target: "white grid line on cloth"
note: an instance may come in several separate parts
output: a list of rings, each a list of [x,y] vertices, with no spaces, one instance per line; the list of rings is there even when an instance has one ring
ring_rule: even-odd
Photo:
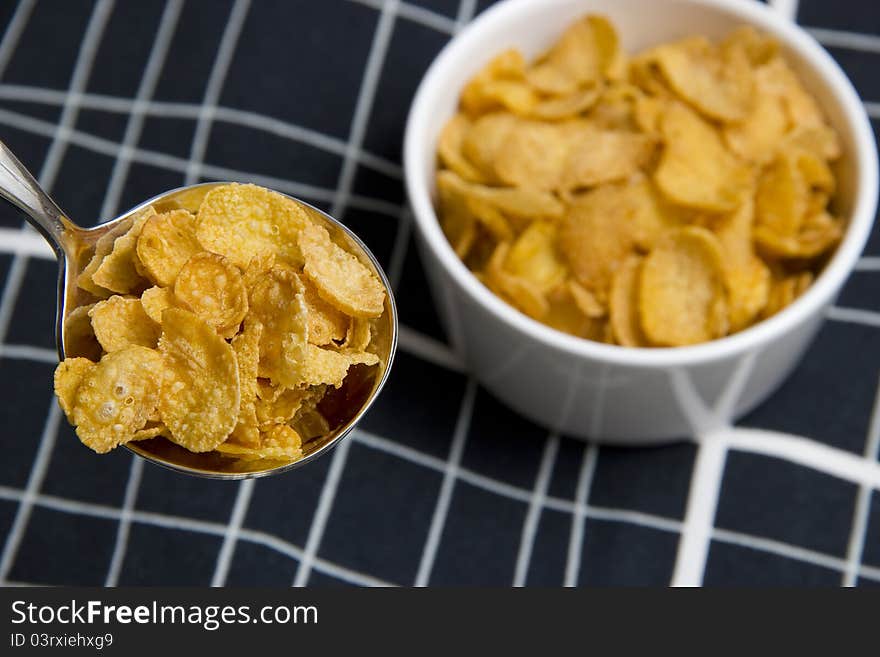
[[[549,496],[542,502],[546,508],[566,513],[582,514],[587,517],[633,524],[666,531],[678,531],[681,523],[676,520],[632,510],[603,508],[578,504],[570,500]],[[447,470],[447,461],[386,438],[358,429],[351,435],[353,440],[364,445],[429,469],[445,474]],[[477,488],[494,494],[528,504],[532,498],[532,491],[509,484],[458,466],[455,471],[456,478]]]
[[[19,502],[15,517],[6,539],[0,560],[0,583],[6,578],[12,567],[32,513],[34,503],[46,475],[56,441],[59,424],[61,417],[61,409],[53,395],[50,404],[45,425],[38,445],[38,449],[30,471],[25,490]]]
[[[138,495],[144,467],[144,460],[137,457],[130,457],[130,469],[125,491],[111,559],[104,585],[108,587],[115,587],[118,583],[128,545],[132,516]]]
[[[426,8],[406,2],[399,2],[396,11],[397,15],[400,17],[442,33],[451,34],[456,30],[456,22],[450,18]],[[380,11],[383,5],[383,0],[349,0],[356,4],[360,4]]]
[[[796,22],[798,11],[799,0],[768,0],[768,5],[785,17],[794,22]]]
[[[861,484],[858,491],[853,516],[852,526],[847,551],[847,567],[841,583],[845,586],[854,586],[861,561],[862,561],[872,494],[871,488],[866,485]],[[880,455],[880,382],[879,380],[870,422],[864,455],[867,458],[876,461]]]
[[[120,151],[115,161],[99,215],[106,219],[115,215],[118,209],[119,200],[130,169],[132,148],[136,146],[141,136],[144,122],[144,105],[151,99],[167,57],[168,50],[177,27],[183,4],[181,0],[168,0],[160,18],[159,24],[128,119]],[[122,513],[118,525],[110,564],[104,586],[116,586],[127,550],[132,511],[137,498],[143,471],[143,461],[139,458],[130,457],[131,462],[123,502]]]
[[[816,27],[805,27],[805,29],[823,45],[865,52],[880,53],[880,37],[875,35],[832,29]]]
[[[55,260],[55,256],[49,245],[40,234],[32,230],[25,231],[20,228],[0,228],[0,252],[6,252],[37,257],[44,259]]]
[[[351,444],[350,440],[344,440],[335,449],[320,495],[310,528],[302,558],[292,583],[296,587],[303,587],[307,585],[315,559],[320,548],[326,523],[329,517]]]
[[[856,308],[833,306],[829,306],[826,312],[826,318],[840,322],[853,323],[875,327],[880,327],[880,312]]]
[[[583,541],[586,515],[581,513],[576,513],[573,518],[568,547],[563,585],[567,587],[575,587],[579,578],[582,559]],[[580,508],[587,508],[589,497],[598,456],[598,449],[595,445],[589,444],[585,446],[575,492],[575,504]]]
[[[682,526],[681,521],[648,513],[626,509],[594,506],[589,504],[582,507],[573,504],[567,500],[560,500],[553,498],[548,498],[547,507],[552,509],[571,512],[592,519],[626,524],[671,533],[680,533]]]
[[[807,438],[758,428],[733,427],[724,435],[724,441],[730,449],[776,458],[861,485],[865,485],[880,490],[880,462]]]
[[[476,0],[461,0],[454,25],[454,32],[458,32],[468,23],[472,20],[476,11]]]
[[[142,133],[145,116],[145,105],[152,98],[166,59],[170,44],[176,30],[184,0],[168,0],[159,22],[158,29],[128,117],[119,155],[114,164],[99,216],[104,220],[116,216],[121,194],[131,165],[131,149],[137,145]]]
[[[255,479],[244,479],[239,484],[238,489],[230,521],[227,525],[222,546],[219,552],[211,585],[213,587],[220,587],[225,585],[236,547],[249,506],[255,483]]]
[[[842,559],[816,551],[775,540],[723,529],[715,528],[711,539],[721,542],[739,546],[826,568],[839,572],[845,572],[847,567],[846,561]],[[863,566],[860,570],[860,576],[867,579],[880,581],[880,569],[867,566]]]
[[[546,508],[580,515],[593,519],[630,524],[675,533],[680,531],[682,525],[679,521],[632,510],[580,505],[559,498],[547,497]],[[133,511],[132,518],[133,522],[164,528],[223,536],[227,530],[224,524],[145,511]],[[762,552],[769,552],[798,561],[814,562],[810,555],[818,554],[790,544],[724,530],[715,530],[721,533],[719,539],[724,541],[735,535],[737,544]],[[117,520],[121,517],[121,510],[112,507],[62,498],[44,494],[37,494],[34,501],[35,505],[58,511]],[[258,530],[242,529],[241,538],[250,542],[266,546],[295,559],[302,559],[303,549],[275,536]],[[316,557],[313,569],[355,584],[387,586],[391,584]],[[397,449],[389,448],[394,442],[372,436],[365,440],[361,434],[354,438],[363,444],[392,453],[398,453]],[[419,463],[438,470],[445,468],[443,460],[411,450]],[[6,486],[0,486],[0,499],[19,502],[24,498],[26,492]],[[519,490],[514,499],[528,500],[528,491],[502,484],[485,488],[504,496],[508,489]],[[860,576],[880,580],[880,569],[861,564]],[[488,478],[476,474],[470,483],[479,486]],[[348,580],[343,574],[357,574],[359,581]],[[841,559],[833,567],[837,570],[844,570]]]
[[[478,384],[473,378],[469,378],[466,385],[455,426],[448,456],[446,462],[442,464],[443,478],[426,540],[422,552],[414,586],[423,587],[428,585],[447,518],[455,484],[470,427]]]
[[[223,537],[226,531],[226,525],[220,523],[170,515],[155,512],[134,510],[131,515],[133,522],[147,526]],[[36,494],[34,501],[35,506],[69,514],[119,521],[122,514],[121,510],[114,507],[69,499],[43,494]],[[314,566],[315,570],[351,583],[367,586],[393,586],[393,584],[323,559],[316,559]],[[303,552],[301,548],[278,537],[258,530],[242,529],[240,537],[247,542],[263,546],[296,560],[301,559]],[[26,496],[21,490],[5,486],[0,486],[0,499],[8,501],[19,502]],[[0,585],[9,585],[8,580],[0,580]]]
[[[362,144],[388,47],[394,28],[397,0],[385,0],[382,6],[367,59],[353,114],[346,153],[332,205],[331,215],[338,218],[348,205],[356,168],[355,151]],[[331,464],[320,494],[318,506],[313,517],[307,540],[305,554],[293,581],[294,586],[306,586],[311,573],[313,560],[319,551],[325,529],[350,449],[350,442],[345,441],[336,448],[331,458]]]
[[[56,350],[26,345],[7,344],[0,344],[0,358],[7,358],[19,360],[26,360],[50,364],[54,367],[58,362],[58,354]]]
[[[255,112],[217,105],[214,110],[214,122],[221,122],[259,130],[280,137],[305,144],[327,153],[343,157],[346,150],[346,141],[318,131]],[[69,93],[53,89],[14,84],[0,83],[0,100],[10,100],[62,106]],[[142,104],[144,115],[162,118],[198,119],[201,104],[148,100]],[[80,108],[123,114],[133,111],[135,100],[116,96],[85,92],[77,96]],[[360,150],[354,153],[360,164],[400,181],[403,177],[402,167],[397,163],[365,150]]]
[[[733,422],[734,411],[753,368],[756,355],[749,353],[740,357],[731,375],[710,409],[694,387],[690,377],[684,370],[674,371],[672,379],[677,397],[692,426],[693,437],[699,445],[692,472],[684,520],[671,581],[673,586],[700,586],[703,581],[724,473],[727,454],[726,435]]]
[[[55,124],[0,108],[0,123],[44,137],[61,139],[97,153],[111,157],[118,155],[120,147],[118,142],[73,129],[60,132]],[[220,179],[248,180],[295,195],[328,202],[332,200],[334,192],[329,189],[279,178],[203,163],[200,167],[201,174]],[[185,173],[188,165],[187,159],[156,151],[138,148],[129,151],[132,161],[179,173]],[[352,194],[348,200],[351,206],[397,218],[402,210],[401,206],[383,200]]]
[[[524,587],[526,583],[533,550],[541,515],[558,453],[559,445],[559,437],[555,434],[550,434],[546,440],[530,503],[523,525],[512,584],[515,587]]]
[[[0,47],[0,78],[5,71],[22,35],[35,5],[37,0],[20,0],[17,5],[15,10],[4,33]]]
[[[862,271],[866,272],[875,271],[880,271],[880,256],[863,256],[856,262],[855,271]]]
[[[20,503],[11,529],[5,542],[0,563],[0,581],[5,579],[13,565],[20,542],[24,535],[31,513],[34,497],[40,489],[49,465],[56,439],[61,413],[60,407],[53,398],[30,472],[24,499]],[[92,11],[83,36],[72,72],[70,86],[72,92],[79,93],[84,89],[90,76],[95,57],[113,6],[112,0],[99,0]],[[10,319],[23,281],[28,257],[16,254],[9,272],[0,305],[0,344],[4,343]],[[44,189],[50,190],[68,145],[57,138],[53,140],[40,172],[39,179]],[[59,135],[69,129],[75,122],[79,110],[71,103],[66,103],[62,111],[58,128]],[[28,224],[24,223],[21,230],[28,230]],[[22,22],[19,29],[24,29],[26,23]]]
[[[713,433],[700,442],[692,473],[684,522],[671,581],[672,586],[700,586],[704,575],[711,534],[714,522],[726,460],[726,447],[721,436]]]
[[[330,213],[334,217],[338,218],[346,209],[357,169],[356,154],[363,142],[372,110],[377,87],[381,76],[388,47],[394,28],[398,0],[385,0],[382,5],[370,50],[365,67],[354,110],[345,154]]]
[[[201,167],[206,153],[214,116],[214,109],[218,102],[242,27],[246,19],[250,5],[250,0],[236,0],[229,14],[208,81],[198,117],[185,176],[184,185],[197,183],[202,173]]]
[[[412,231],[412,224],[413,220],[410,209],[407,206],[400,214],[398,227],[396,231],[387,273],[392,289],[397,290],[401,279],[408,251],[408,246]]]

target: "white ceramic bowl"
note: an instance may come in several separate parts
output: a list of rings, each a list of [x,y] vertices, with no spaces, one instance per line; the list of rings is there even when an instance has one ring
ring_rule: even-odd
[[[436,303],[453,345],[479,381],[505,403],[540,424],[567,434],[610,443],[658,443],[703,432],[733,420],[767,398],[794,368],[819,328],[827,306],[832,303],[859,256],[873,223],[878,188],[876,151],[873,134],[857,93],[831,57],[811,36],[766,6],[744,0],[507,0],[486,11],[447,45],[427,72],[415,96],[406,127],[404,158],[408,194],[413,208],[419,245]],[[739,24],[751,24],[779,40],[785,56],[817,99],[841,138],[844,154],[839,166],[839,205],[849,224],[844,240],[814,285],[786,310],[738,334],[701,345],[668,349],[631,349],[592,342],[558,332],[527,317],[492,294],[469,271],[452,250],[439,225],[432,202],[438,132],[454,111],[464,83],[497,52],[515,45],[531,58],[553,42],[570,22],[587,12],[603,13],[616,25],[624,48],[631,53],[662,42],[694,34],[720,37]]]

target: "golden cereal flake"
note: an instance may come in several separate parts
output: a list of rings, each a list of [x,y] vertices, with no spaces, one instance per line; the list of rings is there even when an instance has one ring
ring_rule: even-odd
[[[198,211],[196,233],[198,239],[204,249],[226,256],[234,264],[242,268],[246,268],[253,257],[265,253],[272,253],[288,264],[298,268],[303,262],[298,243],[299,233],[310,224],[310,219],[298,203],[287,197],[264,188],[249,184],[243,185],[234,183],[212,189],[205,197]]]
[[[108,299],[98,302],[89,312],[93,329],[98,341],[105,352],[111,352],[133,345],[155,348],[159,339],[160,327],[146,313],[140,300],[135,297],[125,297],[114,295]]]
[[[123,349],[106,354],[99,363],[85,374],[77,390],[72,411],[72,421],[76,426],[76,432],[83,443],[98,453],[105,453],[119,445],[130,441],[154,413],[159,399],[159,384],[162,367],[162,357],[157,351],[141,346],[130,346]]]
[[[213,325],[223,337],[230,338],[235,335],[248,310],[248,299],[241,271],[226,258],[214,253],[202,252],[193,255],[181,269],[174,283],[174,296],[181,305],[195,313]]]
[[[202,249],[195,235],[196,217],[187,210],[178,209],[152,216],[144,225],[137,242],[137,255],[145,274],[152,282],[161,287],[170,287],[174,282],[180,270],[188,260]]]
[[[335,244],[322,226],[310,225],[301,232],[299,239],[299,245],[305,261],[303,272],[315,286],[320,296],[333,306],[350,315],[360,317],[379,317],[384,311],[385,292],[383,285],[373,273],[354,256]]]
[[[159,349],[165,362],[158,407],[161,419],[168,428],[171,440],[193,452],[205,452],[215,449],[235,428],[239,416],[240,392],[239,374],[234,348],[219,336],[213,326],[189,311],[171,307],[164,311]]]

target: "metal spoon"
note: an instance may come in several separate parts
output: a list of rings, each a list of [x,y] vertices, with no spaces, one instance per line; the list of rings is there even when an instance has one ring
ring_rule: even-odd
[[[374,327],[373,343],[381,360],[380,365],[371,367],[354,366],[340,389],[331,389],[319,407],[329,424],[330,432],[303,444],[304,457],[294,462],[254,462],[251,467],[213,452],[199,454],[190,452],[162,437],[129,443],[124,446],[137,455],[159,465],[190,475],[220,479],[240,479],[280,473],[309,463],[328,452],[350,433],[381,391],[390,371],[397,344],[398,321],[395,302],[388,279],[374,256],[354,233],[333,218],[308,204],[288,196],[305,210],[314,222],[325,227],[334,239],[359,258],[382,281],[386,294],[385,311]],[[110,221],[93,228],[83,228],[71,222],[6,146],[0,140],[0,195],[23,212],[27,221],[38,230],[49,243],[59,261],[57,301],[56,341],[59,357],[85,355],[67,329],[65,320],[75,308],[93,302],[94,298],[76,285],[77,277],[88,262],[100,237],[115,230],[125,232],[121,224],[144,207],[151,204],[158,213],[181,207],[195,212],[208,190],[225,182],[205,183],[183,187],[160,194]]]

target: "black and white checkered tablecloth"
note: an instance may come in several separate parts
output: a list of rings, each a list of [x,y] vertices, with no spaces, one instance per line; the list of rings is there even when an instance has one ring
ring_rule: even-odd
[[[330,211],[363,237],[395,281],[402,322],[401,348],[387,388],[354,437],[325,459],[284,476],[235,484],[192,479],[135,460],[124,449],[99,458],[80,444],[52,398],[53,324],[56,266],[48,250],[9,206],[0,207],[0,569],[2,583],[308,585],[359,584],[729,584],[823,585],[880,583],[880,404],[877,400],[880,350],[880,227],[805,361],[783,388],[739,425],[808,437],[808,443],[767,440],[721,448],[689,444],[634,450],[597,447],[547,433],[505,408],[471,381],[447,346],[428,295],[406,215],[400,156],[404,120],[414,91],[429,62],[456,31],[485,6],[468,0],[349,1],[235,0],[8,0],[0,4],[0,136],[74,218],[88,224],[169,188],[212,178],[251,181],[294,194]],[[880,8],[859,0],[778,2],[823,42],[855,82],[871,115],[880,118]]]

